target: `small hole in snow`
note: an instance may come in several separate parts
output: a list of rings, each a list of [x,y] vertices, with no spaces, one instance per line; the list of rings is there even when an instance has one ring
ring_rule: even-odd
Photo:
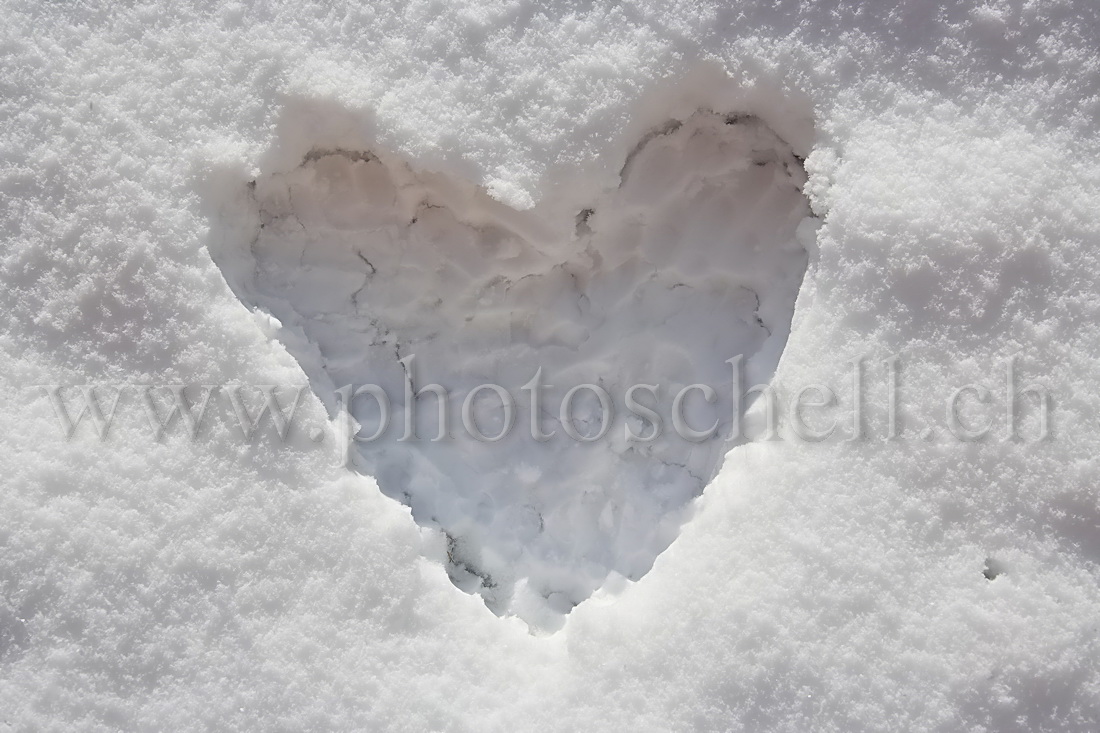
[[[983,574],[986,579],[992,581],[1002,574],[1006,572],[1004,565],[1000,562],[992,558],[987,558],[985,562],[985,566],[983,570]]]

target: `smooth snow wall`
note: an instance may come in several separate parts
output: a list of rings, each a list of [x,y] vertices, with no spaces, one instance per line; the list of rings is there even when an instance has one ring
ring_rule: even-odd
[[[573,185],[522,211],[457,175],[426,170],[372,140],[369,116],[323,102],[296,100],[287,105],[275,145],[255,176],[242,176],[212,228],[211,253],[243,304],[266,312],[280,323],[279,337],[310,378],[311,387],[336,419],[351,387],[376,384],[388,396],[390,420],[385,430],[376,396],[351,400],[351,411],[364,439],[351,453],[351,467],[376,478],[383,492],[409,506],[418,524],[437,531],[434,553],[456,586],[480,594],[495,613],[518,615],[536,629],[557,629],[568,611],[612,579],[639,579],[676,537],[690,502],[703,492],[735,438],[735,356],[743,359],[743,388],[770,380],[786,342],[796,298],[808,263],[804,239],[813,236],[801,159],[764,115],[700,104],[684,96],[660,119],[628,132],[615,182],[578,174]],[[462,417],[465,398],[482,384],[500,385],[514,400],[512,427],[499,442],[476,441]],[[468,405],[479,433],[494,437],[508,427],[501,396],[484,389]],[[687,427],[704,430],[717,420],[714,437],[686,440],[673,428],[673,397],[691,383],[715,388],[713,405],[697,390],[682,404]],[[441,430],[438,397],[429,393],[415,400],[415,437],[404,426],[407,386],[440,385],[449,396]],[[653,425],[626,408],[631,385],[653,385],[631,396],[661,416],[662,434],[654,440],[631,440],[627,434],[653,436]],[[571,387],[596,384],[611,398],[611,421],[604,421],[595,390],[582,388],[572,402],[572,422],[566,425],[559,408]]]

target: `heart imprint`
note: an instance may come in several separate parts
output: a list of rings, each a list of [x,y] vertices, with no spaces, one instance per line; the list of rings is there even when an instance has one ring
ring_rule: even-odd
[[[802,190],[805,178],[800,159],[758,118],[701,112],[646,135],[624,162],[618,187],[572,209],[567,217],[510,209],[469,183],[422,171],[380,151],[314,146],[292,169],[266,172],[248,185],[245,202],[250,229],[233,252],[215,256],[241,301],[269,312],[285,326],[287,347],[305,367],[315,391],[329,407],[348,403],[360,430],[351,452],[353,468],[376,478],[382,491],[408,505],[417,523],[439,530],[439,555],[455,585],[478,594],[498,614],[517,614],[537,629],[554,629],[569,610],[611,579],[642,577],[677,535],[687,507],[716,473],[737,420],[739,388],[770,380],[784,346],[808,258],[794,232],[810,211]]]

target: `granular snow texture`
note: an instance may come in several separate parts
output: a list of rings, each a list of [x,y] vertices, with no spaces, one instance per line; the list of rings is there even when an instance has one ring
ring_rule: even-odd
[[[375,3],[354,7],[309,3],[80,5],[4,0],[0,94],[0,375],[4,489],[0,494],[0,726],[13,730],[769,730],[1089,731],[1100,727],[1100,506],[1098,502],[1100,310],[1099,6],[1091,2],[857,5],[830,3]],[[785,409],[780,441],[751,440],[711,460],[718,473],[647,554],[654,566],[636,581],[610,575],[554,629],[493,612],[446,577],[446,536],[390,496],[377,455],[356,475],[334,464],[328,442],[311,440],[309,426],[329,427],[326,388],[305,351],[321,338],[240,290],[249,283],[228,257],[226,208],[246,212],[243,184],[256,179],[259,207],[283,227],[292,208],[275,208],[277,185],[291,185],[309,150],[376,151],[392,177],[404,165],[419,185],[450,181],[494,211],[555,226],[550,243],[611,236],[623,223],[601,219],[600,198],[618,196],[622,164],[650,130],[705,114],[754,116],[806,164],[803,192],[820,224],[798,228],[795,239],[808,256],[783,352],[759,363],[784,398],[814,383],[834,389],[837,405],[808,409],[807,421],[839,419],[831,438],[800,440]],[[284,442],[268,427],[242,442],[225,388],[211,399],[209,427],[192,441],[178,422],[155,442],[138,391],[124,393],[105,441],[86,418],[67,441],[43,385],[59,385],[75,416],[79,385],[93,384],[105,410],[118,385],[307,385],[297,424]],[[552,308],[531,343],[576,342],[578,320],[556,321]],[[1050,397],[1049,437],[1039,441],[1041,389]],[[533,579],[550,566],[530,559],[506,565]],[[362,170],[322,155],[306,167]],[[255,293],[269,295],[293,283],[255,280]],[[578,201],[593,208],[588,234],[576,222]],[[864,387],[855,401],[852,361],[861,359]],[[954,397],[966,407],[955,426],[944,415]],[[985,426],[984,440],[952,437]],[[388,317],[412,313],[385,299]],[[669,267],[691,268],[688,250]]]

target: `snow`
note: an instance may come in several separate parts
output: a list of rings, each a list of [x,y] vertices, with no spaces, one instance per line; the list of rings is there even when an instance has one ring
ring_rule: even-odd
[[[624,163],[621,186],[596,200],[575,202],[557,222],[538,211],[518,212],[474,189],[369,153],[311,147],[297,166],[241,184],[241,203],[220,216],[212,249],[244,303],[266,309],[291,333],[286,347],[308,368],[334,418],[361,384],[382,387],[385,417],[377,395],[351,402],[364,439],[354,463],[359,472],[376,477],[383,492],[408,504],[417,523],[445,532],[447,572],[459,586],[475,589],[497,613],[516,613],[539,629],[560,627],[565,613],[602,585],[610,573],[637,581],[677,535],[683,507],[711,480],[731,434],[733,358],[742,359],[745,386],[768,382],[783,348],[807,257],[794,232],[809,216],[800,161],[760,120],[699,113],[646,135]],[[690,384],[724,385],[722,399],[685,401],[687,426],[719,425],[710,439],[686,441],[672,427],[671,402]],[[659,410],[662,434],[641,442],[628,435],[625,396],[631,385],[648,385],[646,404]],[[473,421],[451,416],[484,383],[502,387]],[[406,372],[413,392],[441,382],[450,395],[440,426],[438,393],[410,403],[405,392]],[[636,419],[628,425],[633,436],[651,436],[655,424]],[[392,426],[414,409],[415,434]],[[562,420],[560,407],[576,385],[570,419]]]
[[[1100,723],[1097,455],[1097,216],[1098,8],[1084,2],[896,6],[511,3],[414,2],[335,9],[317,4],[143,4],[110,10],[8,1],[4,5],[0,178],[4,243],[0,288],[4,491],[0,493],[0,722],[13,730],[312,729],[429,730],[1092,730]],[[618,175],[632,148],[669,120],[734,135],[707,113],[751,115],[806,163],[805,195],[819,224],[779,226],[777,209],[753,219],[779,245],[793,241],[808,254],[805,272],[780,261],[751,282],[762,298],[773,293],[783,353],[756,350],[760,372],[785,398],[810,383],[834,388],[840,428],[824,442],[800,441],[784,409],[780,441],[749,441],[704,464],[719,471],[698,500],[651,518],[677,530],[655,542],[640,532],[590,576],[503,532],[481,534],[484,547],[522,547],[523,558],[499,565],[526,580],[560,577],[574,583],[571,613],[487,606],[448,579],[444,535],[393,497],[367,448],[358,475],[333,464],[330,441],[312,441],[308,428],[328,424],[341,377],[311,361],[322,338],[261,297],[286,297],[290,308],[338,314],[363,277],[354,261],[331,290],[247,277],[248,181],[257,181],[252,213],[286,229],[299,206],[280,203],[280,186],[310,187],[319,167],[381,186],[400,175],[408,200],[367,212],[322,195],[322,211],[375,220],[448,185],[458,199],[437,213],[440,236],[493,223],[516,233],[526,273],[580,257],[580,242],[615,253],[616,211],[637,194]],[[226,398],[212,398],[210,429],[191,442],[178,424],[156,443],[135,392],[126,392],[105,442],[87,422],[66,442],[41,384],[94,385],[106,404],[114,384],[310,385],[286,442],[269,429],[243,444]],[[1007,439],[1007,361],[1015,355],[1017,387],[1043,386],[1052,400],[1050,439],[1037,441],[1038,407],[1022,397],[1018,439]],[[987,405],[968,393],[967,424],[991,420],[988,438],[964,443],[946,433],[945,400],[968,383],[989,389]],[[654,175],[735,186],[744,151],[701,158],[698,167]],[[851,360],[864,358],[863,439],[850,440]],[[425,322],[393,290],[384,312],[414,331]],[[642,212],[649,223],[705,201],[677,195]],[[311,150],[374,151],[384,169],[328,154],[300,167]],[[889,440],[891,395],[886,359],[898,356],[897,438]],[[547,334],[566,340],[578,321],[547,307]],[[661,335],[694,350],[711,313],[694,328]],[[690,276],[699,249],[684,245],[667,265]],[[273,234],[270,266],[302,240]],[[427,443],[403,446],[429,463],[445,460]],[[610,310],[621,330],[640,327],[626,310]],[[456,516],[469,516],[464,494],[447,494]],[[480,471],[493,452],[463,457]],[[650,143],[687,146],[674,132]],[[577,542],[596,536],[565,522]],[[575,215],[591,206],[586,235]],[[644,546],[636,566],[617,565]]]

